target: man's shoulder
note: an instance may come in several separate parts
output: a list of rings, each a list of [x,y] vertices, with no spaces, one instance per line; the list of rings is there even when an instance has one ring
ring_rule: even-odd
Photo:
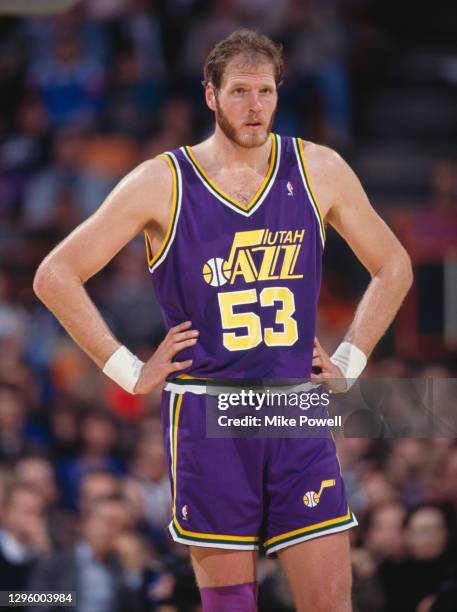
[[[166,154],[163,153],[155,157],[147,159],[141,162],[132,172],[136,179],[145,181],[161,179],[161,178],[169,176],[170,172]]]
[[[347,179],[350,168],[338,152],[330,147],[310,141],[299,138],[298,140],[303,156],[306,169],[320,205],[321,212],[324,218],[325,218],[331,207],[337,203],[339,199],[339,191],[347,183]]]
[[[304,153],[307,162],[325,164],[339,164],[342,162],[342,158],[338,152],[328,146],[304,139],[300,137],[296,139],[299,141]]]
[[[126,199],[131,202],[133,207],[138,206],[142,210],[145,198],[148,202],[157,200],[160,203],[172,190],[172,173],[165,156],[159,156],[154,158],[145,160],[128,173],[120,182],[118,186],[113,193],[119,193],[124,196],[123,201]]]
[[[336,187],[341,181],[345,183],[352,180],[353,172],[349,165],[338,152],[330,147],[310,141],[300,139],[306,166],[311,176],[311,182],[327,183]]]

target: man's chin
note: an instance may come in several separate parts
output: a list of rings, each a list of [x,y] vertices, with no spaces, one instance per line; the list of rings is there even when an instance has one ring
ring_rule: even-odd
[[[241,146],[247,148],[252,148],[259,147],[265,144],[268,138],[268,131],[264,128],[254,131],[253,131],[248,128],[247,130],[243,130],[242,132],[238,132],[237,137],[237,143]]]

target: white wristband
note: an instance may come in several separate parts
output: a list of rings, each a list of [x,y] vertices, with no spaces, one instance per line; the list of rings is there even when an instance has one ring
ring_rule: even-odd
[[[346,379],[346,391],[350,388],[365,368],[367,361],[366,355],[356,346],[348,342],[343,342],[338,347],[334,353],[330,358],[330,361],[339,368]]]
[[[135,386],[140,376],[144,363],[124,346],[120,346],[108,359],[103,368],[103,372],[125,390],[133,394]]]

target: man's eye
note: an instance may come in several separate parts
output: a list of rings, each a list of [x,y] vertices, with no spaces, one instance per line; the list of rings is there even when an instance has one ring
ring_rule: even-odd
[[[238,94],[242,94],[246,91],[242,88],[236,88],[234,91],[234,93]]]

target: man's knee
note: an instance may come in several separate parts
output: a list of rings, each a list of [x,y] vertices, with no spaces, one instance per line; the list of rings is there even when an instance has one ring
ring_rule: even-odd
[[[252,582],[228,586],[216,587],[206,587],[200,588],[203,612],[257,612],[257,598],[258,586],[257,582]]]
[[[191,559],[197,582],[199,588],[210,587],[221,587],[256,582],[256,551],[241,551],[202,547],[191,547],[191,548]]]
[[[303,594],[300,602],[297,602],[297,612],[351,612],[352,608],[351,601],[351,589],[344,585],[330,585],[323,580],[322,584],[316,585],[308,594]]]

